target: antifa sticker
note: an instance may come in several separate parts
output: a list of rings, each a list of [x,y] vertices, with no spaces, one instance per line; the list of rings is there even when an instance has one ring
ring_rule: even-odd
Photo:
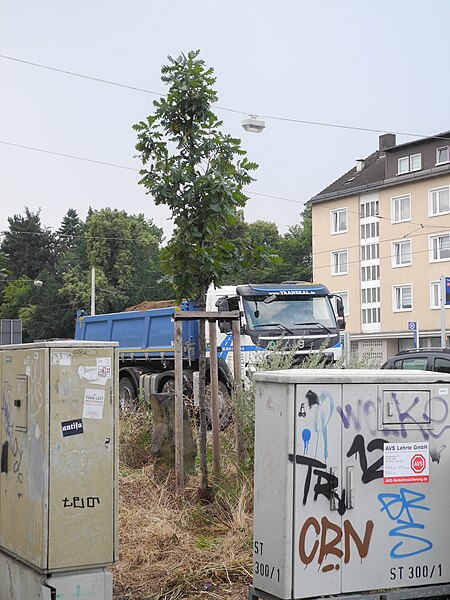
[[[82,419],[75,419],[65,422],[61,422],[62,430],[63,437],[65,437],[84,433],[83,428],[83,424]]]

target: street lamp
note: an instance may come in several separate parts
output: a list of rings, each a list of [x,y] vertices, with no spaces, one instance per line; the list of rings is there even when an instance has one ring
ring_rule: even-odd
[[[244,118],[242,122],[242,126],[245,131],[252,133],[260,133],[264,130],[265,126],[265,121],[262,119],[254,115],[249,115]]]
[[[16,281],[20,281],[26,283],[32,283],[34,286],[39,288],[43,286],[43,281],[38,279],[34,280],[30,279],[24,279],[18,278],[16,279],[0,278],[0,282],[3,283],[8,283]]]

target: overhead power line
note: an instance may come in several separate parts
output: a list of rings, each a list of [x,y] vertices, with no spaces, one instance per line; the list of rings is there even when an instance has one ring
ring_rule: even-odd
[[[0,58],[11,61],[63,74],[104,84],[162,97],[167,94],[157,92],[144,88],[88,75],[27,60],[14,57],[8,55],[0,54]],[[421,138],[434,137],[441,140],[440,136],[432,136],[408,132],[393,131],[389,131],[377,128],[364,127],[321,121],[309,120],[264,114],[260,116],[264,119],[301,124],[366,132],[381,133],[391,133],[404,136]],[[245,111],[222,106],[215,104],[216,108],[218,109],[243,115],[251,113],[253,111]],[[445,137],[441,139],[449,139]]]
[[[106,84],[141,92],[159,96],[163,96],[163,94],[142,88],[108,80],[83,74],[38,63],[0,54],[0,58],[44,69],[65,74],[71,76]]]
[[[79,156],[40,148],[26,145],[9,142],[10,141],[0,140],[0,143],[6,145],[11,146],[43,153],[77,160],[87,162],[98,164],[106,166],[139,172],[140,169],[135,168],[113,163],[106,162]]]
[[[101,165],[136,172],[140,172],[141,169],[133,167],[102,161],[65,153],[50,150],[11,142],[4,140],[0,140],[0,144],[6,145],[19,148],[57,156]],[[305,203],[298,200],[277,196],[245,190],[246,194],[256,195],[279,200],[295,203],[302,205]]]

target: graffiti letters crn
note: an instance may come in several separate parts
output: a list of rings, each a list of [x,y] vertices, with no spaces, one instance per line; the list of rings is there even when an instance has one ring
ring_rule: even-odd
[[[367,556],[374,527],[374,523],[368,519],[362,539],[358,534],[349,520],[344,520],[342,527],[334,523],[323,516],[320,522],[314,517],[309,517],[304,523],[300,531],[299,542],[299,555],[301,562],[307,566],[316,562],[323,572],[339,570],[342,558],[345,565],[349,563],[355,548],[361,561]],[[328,563],[324,564],[325,559],[328,559]],[[343,550],[341,543],[343,539]]]

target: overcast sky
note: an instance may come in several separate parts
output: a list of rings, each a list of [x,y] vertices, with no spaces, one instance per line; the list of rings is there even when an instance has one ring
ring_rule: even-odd
[[[378,145],[379,132],[299,123],[309,121],[392,132],[410,133],[415,136],[397,135],[398,143],[450,129],[450,85],[447,30],[450,19],[450,1],[446,0],[173,0],[0,0],[0,226],[0,231],[7,229],[7,216],[41,208],[41,224],[56,229],[71,206],[84,220],[89,207],[125,209],[130,214],[142,213],[170,234],[169,211],[155,206],[138,181],[133,124],[150,113],[156,95],[81,78],[11,60],[17,59],[164,94],[160,71],[168,56],[200,48],[202,58],[215,70],[219,100],[215,112],[224,122],[224,131],[240,137],[250,159],[259,163],[256,180],[247,190],[250,199],[245,212],[246,221],[265,220],[275,222],[282,234],[299,221],[304,202],[353,166],[355,159],[369,155]],[[262,134],[248,134],[240,127],[245,114],[264,115],[266,128]],[[12,144],[81,157],[131,168],[126,169],[82,161],[19,147]]]

